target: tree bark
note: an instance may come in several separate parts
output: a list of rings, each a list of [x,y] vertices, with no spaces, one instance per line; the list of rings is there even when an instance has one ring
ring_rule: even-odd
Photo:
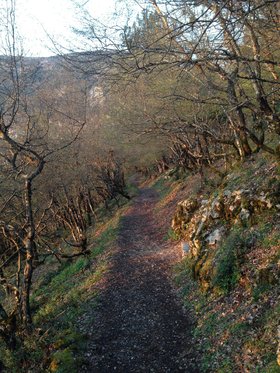
[[[29,330],[32,323],[32,319],[30,309],[30,293],[32,280],[33,270],[34,249],[35,245],[34,238],[35,240],[35,227],[33,215],[32,202],[32,183],[30,179],[27,179],[25,185],[25,199],[26,217],[27,229],[26,236],[24,240],[24,248],[26,252],[26,257],[24,269],[23,280],[22,303],[22,313],[23,325],[26,331]]]
[[[232,114],[230,114],[231,123],[233,127],[235,137],[235,141],[239,154],[242,159],[252,154],[252,150],[248,142],[248,137],[246,129],[246,121],[245,116],[238,100],[235,88],[235,80],[237,72],[237,68],[236,71],[227,77],[228,87],[227,86],[228,99],[232,107]]]

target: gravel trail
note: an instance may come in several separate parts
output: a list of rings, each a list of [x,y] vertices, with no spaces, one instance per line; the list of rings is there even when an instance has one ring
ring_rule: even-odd
[[[120,372],[124,373],[137,372],[156,372],[161,373],[174,372],[198,372],[194,364],[193,349],[190,336],[191,322],[172,286],[170,277],[172,265],[178,261],[178,251],[162,238],[158,231],[157,222],[158,218],[154,215],[155,205],[158,198],[156,191],[145,187],[134,200],[132,207],[121,220],[120,231],[116,248],[111,260],[111,266],[106,279],[106,284],[102,288],[97,307],[92,312],[92,328],[89,332],[91,336],[87,348],[87,364],[84,368],[84,372]]]

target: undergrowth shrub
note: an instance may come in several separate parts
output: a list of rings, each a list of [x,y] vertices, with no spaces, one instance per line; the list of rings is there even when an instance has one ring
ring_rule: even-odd
[[[164,238],[167,240],[178,241],[180,238],[180,234],[176,233],[172,228],[169,228]]]
[[[245,251],[246,251],[247,241],[243,231],[239,228],[240,229],[233,229],[220,247],[217,253],[216,258],[216,269],[214,273],[213,280],[213,286],[219,289],[222,293],[227,294],[234,288],[238,281],[240,277],[240,267],[242,263]]]

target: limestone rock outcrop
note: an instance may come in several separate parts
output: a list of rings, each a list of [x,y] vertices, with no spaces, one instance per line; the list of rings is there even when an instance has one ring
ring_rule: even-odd
[[[277,203],[270,197],[268,193],[261,191],[257,194],[254,190],[244,189],[232,190],[225,189],[207,199],[202,196],[193,198],[192,197],[180,202],[177,207],[176,213],[172,221],[172,228],[178,237],[183,238],[182,251],[183,255],[190,255],[194,263],[194,275],[198,278],[201,271],[212,251],[218,248],[218,247],[232,227],[239,224],[245,227],[250,226],[260,211],[274,208],[277,209]]]

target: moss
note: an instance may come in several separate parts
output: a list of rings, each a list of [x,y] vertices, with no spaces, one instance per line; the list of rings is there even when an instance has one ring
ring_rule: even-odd
[[[238,322],[230,326],[230,331],[232,334],[240,337],[242,335],[246,334],[250,328],[250,325],[246,322],[245,322],[241,321],[243,322]]]
[[[242,262],[244,253],[246,245],[246,241],[243,234],[242,235],[243,231],[239,229],[233,229],[220,247],[218,251],[215,259],[216,263],[216,270],[215,270],[212,282],[213,286],[219,289],[222,293],[227,294],[234,288],[240,278],[240,265]]]
[[[167,232],[165,236],[164,237],[165,241],[166,240],[178,241],[180,239],[180,235],[176,232],[170,227]]]
[[[280,367],[277,362],[275,356],[273,356],[273,360],[266,365],[261,371],[263,373],[280,373]]]
[[[222,364],[217,370],[217,373],[234,373],[235,371],[232,361],[228,358],[226,358]]]
[[[201,290],[206,293],[211,287],[212,278],[213,274],[213,262],[215,254],[214,250],[210,251],[208,251],[204,253],[201,257],[195,264],[193,268],[194,276],[196,278],[199,280]]]
[[[58,351],[53,355],[52,360],[49,367],[50,372],[60,373],[77,372],[78,372],[78,369],[73,353],[70,348],[66,348],[66,349],[59,351]]]
[[[69,372],[78,372],[81,365],[83,361],[81,358],[77,358],[77,353],[79,353],[83,350],[85,345],[86,337],[80,333],[76,330],[71,329],[67,329],[58,335],[53,347],[56,351],[51,355],[50,359],[50,363],[49,370],[52,372],[62,372],[60,373]]]

